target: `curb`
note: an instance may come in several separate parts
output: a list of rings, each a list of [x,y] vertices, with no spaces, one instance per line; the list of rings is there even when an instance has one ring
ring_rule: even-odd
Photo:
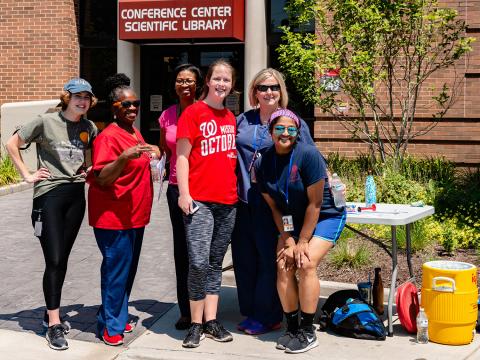
[[[22,182],[20,183],[14,184],[0,187],[0,196],[3,196],[11,194],[29,189],[33,187],[33,184],[31,184],[26,182]]]
[[[339,290],[353,289],[356,290],[357,286],[356,284],[339,282],[329,281],[319,279],[321,292],[320,298],[326,298],[335,292]],[[235,278],[233,270],[229,270],[222,273],[222,285],[232,286],[236,286]],[[390,290],[389,288],[384,288],[384,303],[387,303]]]

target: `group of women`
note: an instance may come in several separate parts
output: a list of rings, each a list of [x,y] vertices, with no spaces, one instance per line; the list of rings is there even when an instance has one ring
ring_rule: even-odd
[[[314,145],[306,124],[288,109],[288,96],[282,75],[274,69],[261,70],[250,83],[248,95],[253,109],[235,117],[225,106],[226,97],[235,89],[235,69],[223,59],[211,63],[204,81],[198,68],[190,64],[180,65],[174,71],[174,88],[179,102],[164,111],[159,119],[161,131],[160,147],[147,144],[134,126],[140,103],[126,76],[120,73],[106,80],[114,120],[98,135],[94,124],[85,118],[85,114],[96,101],[90,85],[84,79],[73,79],[63,87],[62,112],[42,116],[20,129],[7,143],[7,149],[24,179],[35,184],[32,222],[41,243],[46,263],[43,283],[46,305],[47,342],[53,349],[66,349],[68,345],[64,337],[70,325],[59,317],[60,298],[69,255],[85,210],[84,181],[89,181],[89,221],[103,257],[101,268],[102,304],[97,315],[99,334],[106,344],[115,345],[123,344],[123,334],[133,330],[128,321],[128,301],[137,268],[145,225],[149,223],[153,192],[149,166],[150,158],[165,154],[171,159],[167,197],[173,232],[178,301],[181,315],[175,325],[178,330],[188,330],[182,345],[188,348],[197,347],[205,336],[222,343],[234,339],[217,318],[223,259],[231,239],[240,310],[245,317],[238,325],[239,330],[255,335],[279,329],[284,314],[287,320],[286,332],[278,339],[276,347],[290,353],[304,352],[318,345],[313,326],[313,319],[319,297],[319,285],[316,273],[317,265],[337,240],[345,224],[345,210],[334,207],[329,187],[325,161]],[[20,157],[19,148],[28,142],[36,142],[39,168],[31,175]],[[85,149],[92,147],[92,166],[86,176]]]

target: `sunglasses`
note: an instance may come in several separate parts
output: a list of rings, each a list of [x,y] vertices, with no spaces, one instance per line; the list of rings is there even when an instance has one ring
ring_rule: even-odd
[[[275,125],[273,131],[275,135],[279,136],[283,134],[284,134],[286,128],[287,131],[289,136],[293,136],[291,137],[297,136],[298,132],[298,128],[294,127],[296,126],[291,126],[287,127],[282,125]]]
[[[139,107],[141,103],[140,99],[139,99],[131,101],[131,100],[118,101],[113,104],[115,106],[121,106],[124,108],[130,108],[132,105],[137,108]]]
[[[183,79],[177,78],[175,81],[177,85],[185,85],[185,84],[189,86],[193,85],[197,82],[195,80],[191,79]]]
[[[258,91],[263,92],[267,92],[269,88],[272,92],[275,91],[280,91],[280,86],[279,84],[275,84],[273,85],[257,85],[256,88]]]

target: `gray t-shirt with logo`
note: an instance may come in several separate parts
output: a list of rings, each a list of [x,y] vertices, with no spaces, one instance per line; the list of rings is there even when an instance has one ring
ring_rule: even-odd
[[[87,149],[91,148],[92,143],[97,134],[98,130],[93,122],[87,119],[83,118],[78,122],[74,122],[67,119],[60,112],[39,115],[36,119],[21,127],[18,132],[19,137],[27,143],[36,142],[38,168],[43,167],[47,168],[51,174],[50,178],[34,183],[34,198],[44,194],[61,184],[85,182],[85,177],[83,173],[85,166],[85,153]]]

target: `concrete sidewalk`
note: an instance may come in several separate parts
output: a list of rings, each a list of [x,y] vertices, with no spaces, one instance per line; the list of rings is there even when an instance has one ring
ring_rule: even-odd
[[[235,326],[241,319],[238,309],[235,286],[225,285],[222,287],[221,300],[218,317],[227,329],[233,333],[234,341],[230,343],[219,343],[209,339],[204,339],[198,349],[184,349],[181,345],[186,332],[175,330],[173,326],[179,315],[178,307],[174,307],[160,318],[152,327],[127,345],[115,348],[96,343],[74,340],[69,340],[70,350],[58,352],[49,349],[44,338],[36,335],[23,332],[0,330],[0,352],[3,358],[20,359],[90,359],[143,360],[147,359],[178,360],[203,359],[208,360],[239,359],[284,359],[294,356],[275,349],[275,342],[281,330],[259,336],[249,336],[237,331]],[[318,358],[341,360],[374,360],[379,359],[400,360],[469,360],[480,359],[480,337],[477,335],[471,344],[463,346],[448,346],[431,343],[424,345],[416,344],[414,336],[405,333],[397,321],[394,326],[395,336],[382,341],[357,340],[338,336],[332,333],[316,332],[320,345],[307,353],[296,355],[296,358]],[[227,284],[234,284],[232,273],[226,273],[223,280]],[[334,288],[325,289],[328,293]]]

